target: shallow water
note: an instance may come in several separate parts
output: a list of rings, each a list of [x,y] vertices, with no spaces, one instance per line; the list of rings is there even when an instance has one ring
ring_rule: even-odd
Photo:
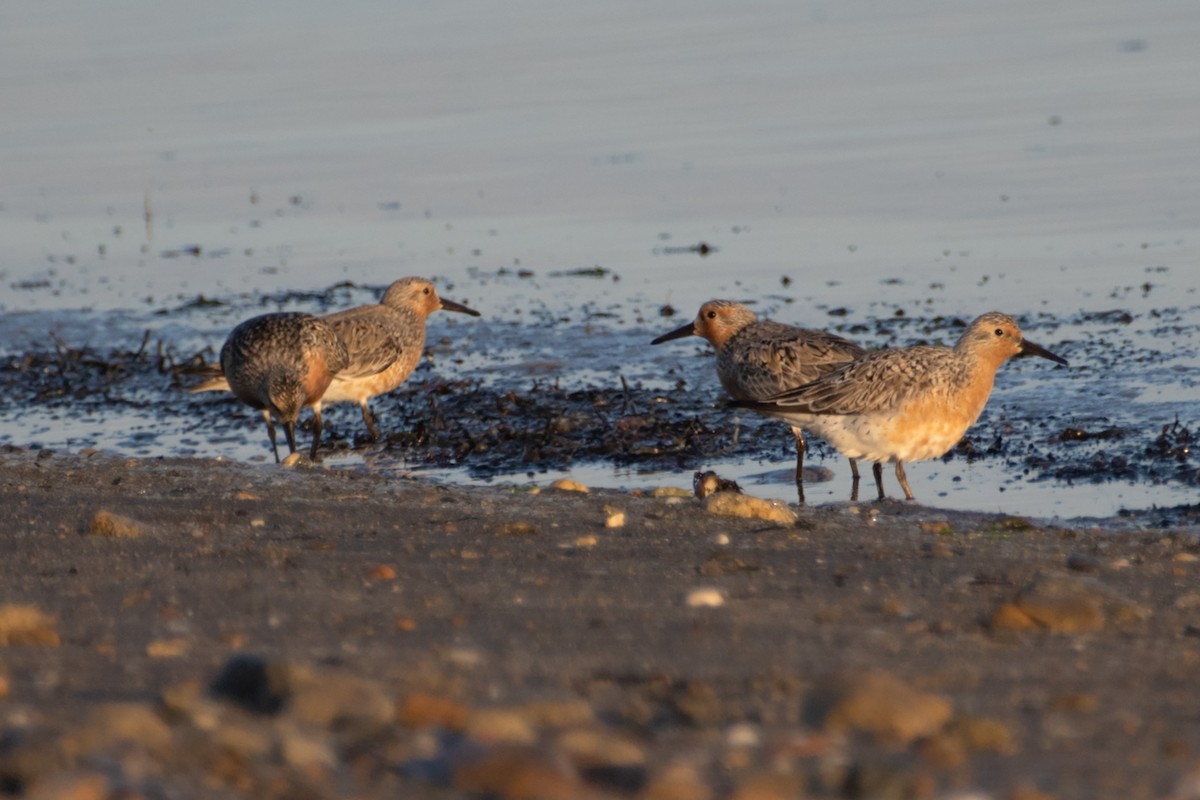
[[[482,310],[480,322],[439,315],[431,319],[432,374],[528,390],[534,381],[610,385],[617,373],[653,392],[682,379],[707,404],[720,397],[703,342],[644,346],[714,296],[751,300],[779,320],[842,330],[870,346],[952,340],[940,318],[968,319],[993,307],[1021,317],[1031,338],[1072,360],[1069,371],[1031,360],[1007,365],[976,435],[986,439],[1006,419],[1017,429],[1003,457],[917,464],[908,471],[917,497],[934,505],[1070,517],[1197,501],[1194,460],[1173,467],[1144,453],[1164,424],[1196,425],[1200,166],[1193,134],[1200,126],[1200,8],[1191,2],[958,4],[768,3],[734,7],[714,2],[573,6],[536,2],[347,11],[324,3],[208,4],[165,12],[147,1],[105,7],[76,0],[23,7],[18,24],[0,26],[3,181],[0,198],[0,350],[6,358],[53,350],[52,331],[69,347],[136,347],[145,330],[183,357],[219,343],[238,319],[273,308],[321,309],[369,301],[375,289],[404,274],[434,275],[447,296]],[[265,454],[260,428],[246,415],[221,423],[163,380],[123,386],[118,403],[51,406],[44,402],[0,404],[0,443],[253,459]],[[569,468],[588,483],[634,487],[690,480],[690,464],[663,474],[597,461]],[[791,464],[782,437],[705,465],[743,481]],[[835,478],[809,490],[814,501],[845,499],[845,462],[831,455],[822,462]],[[1063,428],[1127,430],[1123,439],[1046,445]],[[1042,450],[1073,464],[1069,478],[1028,465]],[[790,499],[786,477],[752,489]],[[555,274],[599,265],[608,271],[596,279]],[[335,408],[333,421],[351,429],[358,412]],[[403,462],[354,454],[377,468],[404,468]],[[1106,459],[1112,451],[1133,464],[1127,474]],[[315,295],[341,280],[361,286]],[[1106,458],[1090,479],[1084,473],[1099,453]],[[199,295],[225,305],[192,305]]]

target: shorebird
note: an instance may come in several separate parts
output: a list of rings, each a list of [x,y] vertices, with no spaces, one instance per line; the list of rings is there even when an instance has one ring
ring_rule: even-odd
[[[1068,361],[1025,339],[1017,323],[1010,317],[994,311],[979,316],[967,327],[953,347],[923,345],[871,352],[812,382],[756,402],[742,401],[734,403],[819,433],[846,457],[872,460],[880,500],[884,498],[881,461],[894,461],[897,478],[908,500],[914,500],[903,469],[906,462],[940,457],[956,444],[981,413],[991,393],[998,368],[1010,358],[1019,354],[1037,355],[1067,367]]]
[[[389,392],[401,385],[416,368],[424,348],[427,316],[440,309],[458,312],[478,317],[478,312],[459,303],[441,298],[430,281],[419,277],[406,277],[393,282],[386,290],[379,304],[363,305],[323,317],[346,343],[350,358],[349,365],[335,377],[324,397],[325,402],[355,402],[360,406],[363,420],[373,440],[378,440],[380,434],[369,407],[371,397]]]
[[[322,399],[324,403],[353,402],[360,406],[363,420],[372,440],[379,440],[380,433],[369,407],[370,398],[391,391],[401,385],[416,368],[424,348],[426,319],[432,312],[442,309],[478,316],[479,312],[453,301],[440,298],[431,282],[421,277],[406,277],[393,282],[386,290],[380,302],[356,307],[322,317],[345,342],[349,355],[349,364],[335,376]],[[228,390],[230,385],[221,375],[194,387],[193,392]]]
[[[241,323],[234,328],[221,349],[220,360],[224,378],[230,390],[239,400],[253,408],[262,410],[275,459],[279,461],[273,415],[282,423],[290,452],[296,452],[295,429],[301,408],[311,405],[314,415],[314,431],[310,457],[315,460],[322,432],[321,404],[323,396],[337,372],[345,368],[349,360],[346,347],[331,325],[318,317],[302,313],[274,313],[256,317]]]
[[[716,352],[718,377],[726,392],[736,401],[762,401],[782,391],[808,383],[862,355],[865,351],[858,345],[842,337],[823,331],[799,328],[772,321],[760,321],[754,312],[744,305],[726,300],[713,300],[704,304],[693,321],[652,341],[654,345],[692,335],[700,336],[712,344]],[[795,479],[800,503],[804,504],[803,465],[806,447],[802,424],[790,423],[797,448]],[[859,475],[855,458],[850,458],[853,482],[852,497],[856,499]]]

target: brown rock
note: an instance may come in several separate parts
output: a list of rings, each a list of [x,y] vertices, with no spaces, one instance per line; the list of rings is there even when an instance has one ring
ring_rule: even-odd
[[[101,705],[91,710],[81,725],[69,731],[61,741],[64,752],[75,758],[111,745],[116,742],[126,742],[140,745],[153,752],[166,752],[171,744],[172,731],[162,717],[150,705],[131,702],[115,702]]]
[[[496,531],[497,535],[504,536],[528,536],[537,534],[536,528],[531,523],[523,521],[513,521],[501,525]]]
[[[60,644],[60,639],[55,627],[55,619],[33,606],[9,604],[2,604],[0,608],[0,645],[33,645],[56,646]]]
[[[1056,632],[1080,632],[1101,630],[1108,621],[1127,622],[1145,619],[1148,611],[1118,594],[1095,579],[1056,574],[1039,574],[1021,591],[1015,602],[1016,606],[1043,628]]]
[[[98,510],[89,522],[87,530],[88,534],[96,536],[116,538],[133,538],[140,537],[144,532],[144,525],[131,518],[113,513],[106,510]]]
[[[537,738],[534,726],[528,718],[518,710],[507,708],[476,709],[471,714],[467,724],[467,733],[473,740],[486,744],[526,745],[533,743]]]
[[[704,506],[708,512],[715,515],[759,519],[783,525],[794,525],[798,518],[797,514],[783,504],[731,492],[722,491],[709,495],[704,501]]]
[[[418,692],[407,695],[402,702],[398,714],[399,724],[410,729],[429,727],[436,727],[458,732],[465,730],[471,713],[469,708],[453,701]]]
[[[585,789],[569,767],[536,748],[507,746],[492,749],[479,758],[458,766],[453,772],[453,784],[456,789],[474,794],[506,800],[574,800],[588,796]]]
[[[1012,603],[1002,603],[993,613],[988,621],[988,627],[994,630],[1027,630],[1039,628],[1038,623],[1026,613]]]
[[[288,713],[296,719],[325,728],[342,728],[349,726],[374,730],[390,726],[395,718],[394,701],[379,683],[354,675],[330,670],[311,673],[305,668],[297,668],[289,678],[290,696],[287,706]]]
[[[57,774],[35,782],[23,796],[27,800],[106,800],[109,796],[108,780],[104,775],[96,772],[71,772],[63,774]]]
[[[646,758],[644,748],[631,738],[598,728],[577,728],[565,732],[558,738],[558,744],[576,766],[582,770],[615,769],[626,770],[644,768]]]
[[[713,789],[705,783],[696,767],[688,762],[676,761],[668,765],[652,777],[640,796],[640,800],[710,800],[714,795]],[[715,497],[723,493],[718,493]]]
[[[916,738],[931,735],[940,730],[951,717],[951,704],[942,697],[920,692],[887,673],[872,672],[856,680],[825,719],[826,729],[833,731],[858,730],[872,734],[882,742],[904,746]]]
[[[768,773],[750,776],[739,783],[729,800],[799,800],[806,796],[805,783],[800,775]]]

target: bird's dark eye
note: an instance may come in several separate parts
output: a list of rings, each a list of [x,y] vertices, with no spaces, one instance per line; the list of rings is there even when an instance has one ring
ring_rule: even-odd
[[[1001,328],[997,328],[994,332],[997,337],[1002,337],[1004,334],[1004,330]]]
[[[431,291],[429,287],[425,287],[424,289],[423,287],[423,292],[425,295],[429,295]]]
[[[706,315],[708,319],[715,319],[717,316],[717,312],[711,310],[709,311],[708,311]]]

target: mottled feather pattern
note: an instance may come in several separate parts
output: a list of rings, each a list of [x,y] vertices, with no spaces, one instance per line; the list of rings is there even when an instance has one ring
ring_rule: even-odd
[[[901,408],[915,397],[931,394],[950,394],[954,388],[969,381],[971,365],[956,356],[953,350],[932,346],[916,346],[902,350],[886,350],[874,351],[812,382],[772,396],[767,400],[787,410],[804,413],[842,415],[868,413],[883,413]]]
[[[800,329],[773,321],[762,321],[749,324],[730,337],[717,353],[717,370],[722,384],[734,399],[759,400],[772,396],[781,390],[807,384],[823,374],[862,355],[864,350],[853,342],[836,335],[816,330]]]
[[[408,351],[420,352],[424,342],[424,323],[416,314],[380,306],[364,306],[329,315],[325,318],[345,341],[353,343],[352,355],[348,365],[336,378],[343,380],[378,374],[393,365]]]

